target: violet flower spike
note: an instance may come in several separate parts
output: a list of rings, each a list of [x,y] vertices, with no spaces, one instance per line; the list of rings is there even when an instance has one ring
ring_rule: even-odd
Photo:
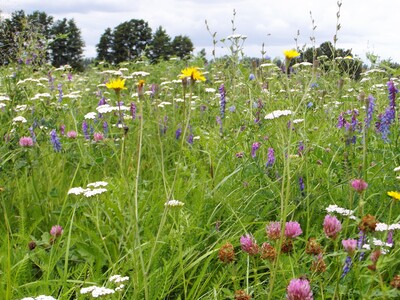
[[[259,142],[255,142],[252,144],[251,155],[254,159],[256,156],[256,151],[260,148],[261,144]]]
[[[220,88],[219,86],[220,100],[220,114],[222,120],[225,116],[226,100],[225,96],[226,94],[226,93],[225,89],[224,84],[221,84]]]
[[[53,145],[54,151],[56,152],[60,152],[62,148],[61,143],[58,137],[55,129],[53,129],[50,134],[51,138],[51,142]]]

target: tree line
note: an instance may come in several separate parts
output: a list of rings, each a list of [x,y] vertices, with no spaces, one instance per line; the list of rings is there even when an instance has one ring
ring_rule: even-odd
[[[80,30],[73,19],[55,20],[44,12],[36,11],[28,15],[22,10],[12,12],[10,18],[0,18],[0,65],[5,65],[16,62],[20,64],[39,65],[45,63],[50,63],[56,67],[67,64],[78,70],[83,70],[84,60],[83,54],[85,45]],[[154,64],[162,60],[167,60],[174,56],[183,59],[191,54],[194,48],[190,38],[182,35],[176,36],[172,39],[160,25],[154,33],[146,21],[133,19],[117,26],[113,29],[107,28],[101,36],[96,47],[97,55],[96,59],[115,64],[125,61],[135,60],[144,56]]]

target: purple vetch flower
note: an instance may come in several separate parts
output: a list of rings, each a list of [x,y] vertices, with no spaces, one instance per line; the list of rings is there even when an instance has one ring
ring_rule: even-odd
[[[88,125],[86,121],[84,120],[82,123],[82,128],[84,135],[85,139],[88,140],[90,139],[88,128]]]
[[[304,183],[303,177],[299,177],[299,188],[302,193],[303,193],[305,188]]]
[[[377,130],[381,133],[381,136],[384,142],[389,142],[388,136],[390,133],[390,127],[395,120],[396,114],[396,109],[395,111],[396,104],[395,102],[396,98],[396,94],[398,91],[396,87],[394,86],[394,82],[391,80],[387,82],[388,90],[389,105],[386,110],[384,114],[380,114],[378,117],[378,121],[376,122],[376,126]]]
[[[180,128],[178,128],[175,133],[175,138],[178,140],[180,137],[182,133],[182,129]]]
[[[187,142],[191,145],[193,144],[194,138],[193,140],[194,136],[192,133],[190,133],[187,138]]]
[[[62,102],[63,98],[63,94],[62,85],[60,82],[57,87],[58,87],[59,94],[58,98],[58,102]]]
[[[255,142],[252,144],[251,155],[254,159],[256,156],[256,152],[259,148],[262,145],[259,142]]]
[[[220,100],[220,114],[222,120],[225,116],[226,99],[225,97],[226,93],[225,89],[224,84],[221,84],[220,88],[219,86]]]
[[[347,256],[345,262],[345,263],[343,267],[343,271],[341,275],[341,278],[344,278],[346,274],[350,271],[352,263],[352,259],[351,256]]]
[[[313,300],[313,293],[310,285],[308,280],[306,279],[292,279],[287,287],[286,292],[287,290],[286,299],[289,300]]]
[[[266,165],[266,167],[270,167],[274,165],[275,162],[274,149],[270,147],[269,149],[268,147],[268,159]]]
[[[73,76],[71,72],[69,72],[67,76],[68,81],[72,81]]]
[[[61,143],[58,137],[55,129],[53,129],[50,134],[51,138],[51,142],[53,146],[55,152],[60,152],[62,148]]]
[[[107,137],[109,129],[109,127],[107,121],[104,121],[103,124],[102,128],[103,127],[104,136]]]
[[[36,136],[34,130],[34,126],[32,126],[28,128],[29,131],[33,142],[36,143]]]
[[[368,102],[367,107],[367,114],[365,120],[365,127],[368,128],[369,128],[371,123],[375,106],[375,101],[376,99],[371,95],[369,95],[367,99]]]
[[[136,118],[136,114],[137,108],[135,103],[133,101],[130,105],[130,110],[132,118],[132,120],[135,120]]]
[[[398,90],[395,86],[393,81],[391,80],[390,79],[387,83],[388,89],[388,94],[389,102],[390,100],[389,106],[394,107],[396,106],[395,102],[396,98],[396,94],[398,93]]]
[[[365,241],[365,234],[363,230],[360,230],[359,234],[359,238],[357,242],[357,247],[358,249],[362,249]],[[360,255],[359,259],[360,261],[363,260],[365,253],[366,252],[361,252]]]
[[[98,103],[98,107],[99,106],[107,104],[106,99],[104,96],[102,97],[101,98]]]
[[[393,246],[393,230],[389,230],[387,237],[387,244],[392,244]]]
[[[303,155],[304,149],[304,142],[302,141],[299,142],[298,151],[298,155],[301,156]]]
[[[251,81],[256,79],[254,78],[256,78],[254,74],[251,73],[249,76],[249,80]]]

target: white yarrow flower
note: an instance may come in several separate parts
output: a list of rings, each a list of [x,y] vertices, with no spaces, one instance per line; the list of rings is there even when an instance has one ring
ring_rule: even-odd
[[[101,194],[107,191],[107,189],[103,188],[97,188],[99,189],[88,190],[82,194],[86,197],[91,197],[96,195]]]
[[[167,207],[181,207],[185,204],[183,202],[176,200],[171,200],[167,201],[164,205]]]
[[[107,186],[108,184],[108,182],[102,181],[98,181],[96,182],[90,183],[86,186],[89,187],[95,187],[95,188],[103,186]]]

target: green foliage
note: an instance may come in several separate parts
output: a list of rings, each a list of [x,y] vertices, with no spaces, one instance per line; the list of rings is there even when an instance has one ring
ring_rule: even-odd
[[[164,29],[160,26],[155,32],[153,35],[151,42],[150,41],[149,46],[146,50],[147,54],[146,54],[152,63],[156,63],[160,61],[161,60],[168,60],[172,54],[171,38],[168,35]]]
[[[83,71],[83,51],[84,43],[81,37],[81,33],[75,23],[73,19],[68,20],[65,18],[62,20],[58,21],[53,25],[52,30],[52,35],[54,39],[50,45],[52,66],[59,67],[65,65],[70,65],[74,68],[79,71]]]
[[[393,168],[400,164],[398,119],[393,120],[387,142],[374,126],[388,106],[387,71],[380,69],[362,73],[363,80],[354,80],[351,72],[340,72],[338,61],[327,57],[320,65],[294,64],[292,73],[286,74],[273,63],[239,58],[243,37],[231,37],[232,56],[216,59],[205,67],[203,56],[151,64],[146,60],[120,63],[119,67],[101,63],[91,65],[82,73],[75,74],[72,69],[41,65],[11,65],[0,68],[0,171],[0,206],[2,212],[0,226],[0,299],[21,299],[28,296],[51,295],[58,299],[92,299],[81,289],[94,286],[107,288],[115,292],[104,299],[233,299],[239,290],[255,299],[285,299],[289,282],[295,278],[308,278],[315,299],[397,299],[400,293],[394,282],[399,269],[398,229],[393,230],[394,245],[379,245],[377,241],[387,242],[388,231],[366,230],[365,246],[349,254],[342,246],[342,239],[358,239],[364,216],[371,215],[381,223],[399,225],[400,204],[387,195],[387,191],[400,191],[400,185]],[[351,211],[352,217],[332,212],[343,226],[334,237],[327,237],[323,225],[328,206],[333,204]],[[297,221],[303,232],[295,239],[282,234],[276,239],[266,234],[266,225],[275,221],[286,227],[288,221]],[[199,69],[207,78],[206,82],[176,78],[188,65]],[[67,20],[57,21],[58,47],[63,48],[72,31]],[[103,84],[115,76],[117,69],[127,88],[115,91]],[[252,235],[255,251],[250,255],[239,239],[246,234]],[[369,187],[360,194],[350,186],[354,178],[363,178]],[[376,99],[370,127],[366,123],[369,107],[368,94]],[[50,136],[54,129],[63,149],[55,153]],[[108,30],[104,41],[105,49],[114,42],[114,31]],[[342,276],[346,258],[350,255],[353,261],[348,273]],[[349,124],[338,129],[338,116],[345,118]],[[22,144],[22,137],[34,138],[32,146]],[[125,277],[120,283],[109,279],[118,274]],[[264,253],[267,242],[275,252]],[[221,252],[229,242],[231,253]],[[314,251],[309,245],[314,237]],[[221,97],[222,88],[226,91],[225,98]],[[275,157],[271,163],[271,148]],[[383,251],[378,258],[376,250]]]

